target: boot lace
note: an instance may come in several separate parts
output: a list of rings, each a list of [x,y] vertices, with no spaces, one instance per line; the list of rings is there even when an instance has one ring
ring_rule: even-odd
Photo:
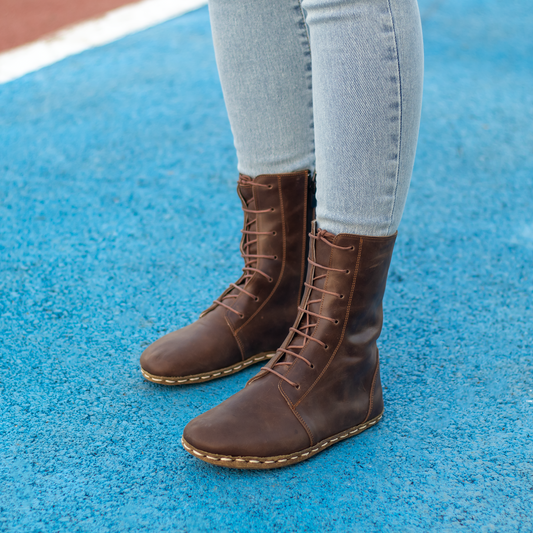
[[[244,315],[227,304],[224,301],[238,298],[240,292],[244,293],[255,301],[260,300],[257,296],[246,290],[246,286],[255,273],[259,274],[266,278],[269,282],[273,282],[273,278],[268,274],[257,268],[259,259],[267,259],[278,260],[277,256],[264,255],[254,254],[250,253],[250,248],[255,244],[257,244],[259,235],[276,235],[276,231],[262,232],[251,230],[257,222],[257,215],[275,211],[273,207],[261,210],[251,209],[250,205],[255,203],[253,195],[249,200],[245,200],[246,206],[243,210],[246,214],[244,228],[241,232],[243,236],[241,247],[241,254],[244,260],[245,265],[242,270],[243,274],[237,283],[231,283],[230,288],[238,291],[236,294],[234,290],[227,291],[212,303],[216,306],[221,306],[244,319]],[[266,188],[272,188],[272,185],[256,183],[249,176],[239,175],[238,186],[246,186]],[[256,215],[252,220],[252,215]]]
[[[299,306],[298,309],[303,315],[297,328],[291,326],[290,330],[294,335],[291,344],[285,348],[279,348],[278,352],[294,357],[293,361],[283,361],[275,363],[272,367],[263,366],[262,369],[275,375],[297,389],[301,387],[274,369],[277,367],[287,366],[289,367],[298,359],[304,361],[311,369],[315,366],[307,359],[299,353],[310,342],[315,342],[324,348],[328,349],[326,343],[312,336],[314,329],[318,324],[319,319],[324,319],[336,325],[340,323],[338,319],[334,319],[321,314],[310,311],[311,304],[316,304],[321,302],[321,298],[313,300],[309,298],[304,308]],[[327,272],[324,274],[313,276],[311,283],[304,282],[305,287],[310,291],[309,296],[311,296],[311,291],[317,291],[323,294],[328,294],[343,299],[344,295],[323,289],[317,286],[316,282],[327,276]],[[333,248],[344,250],[349,250],[354,247],[343,247],[333,244],[325,237],[326,231],[322,230],[318,230],[317,235],[309,234],[310,238],[317,241],[321,241]],[[349,270],[334,268],[317,263],[308,256],[308,263],[316,268],[319,268],[327,271],[342,272],[349,273]],[[301,344],[293,344],[299,339],[301,340]]]

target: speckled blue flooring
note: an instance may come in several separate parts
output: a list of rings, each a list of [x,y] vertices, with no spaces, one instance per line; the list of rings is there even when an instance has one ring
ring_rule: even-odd
[[[241,215],[235,192],[236,162],[213,56],[206,8],[104,47],[84,53],[0,87],[0,531],[190,531],[531,532],[533,528],[533,107],[533,13],[530,0],[420,0],[426,43],[426,88],[418,158],[386,295],[386,324],[380,341],[387,414],[379,426],[290,469],[267,472],[220,470],[186,455],[178,440],[188,420],[240,389],[256,370],[250,370],[218,382],[184,388],[161,388],[142,380],[137,363],[142,349],[161,334],[192,321],[240,270],[238,244]]]

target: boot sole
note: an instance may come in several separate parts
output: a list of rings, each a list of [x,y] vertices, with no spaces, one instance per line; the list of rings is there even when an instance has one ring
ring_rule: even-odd
[[[199,459],[208,463],[229,468],[246,469],[270,469],[279,468],[299,463],[312,457],[329,447],[338,442],[354,436],[373,426],[379,422],[383,415],[383,411],[379,416],[362,424],[353,427],[330,437],[306,449],[290,454],[270,457],[234,456],[221,455],[210,453],[197,449],[182,438],[181,442],[186,451]]]
[[[277,352],[263,352],[243,361],[224,368],[204,373],[187,376],[177,377],[160,376],[154,375],[148,372],[141,367],[141,372],[144,378],[149,381],[157,384],[169,386],[177,386],[209,381],[227,376],[238,372],[253,364],[270,359]]]

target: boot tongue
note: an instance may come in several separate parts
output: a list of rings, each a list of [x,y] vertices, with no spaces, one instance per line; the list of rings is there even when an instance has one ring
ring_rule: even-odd
[[[239,177],[237,190],[242,202],[242,209],[256,211],[256,205],[254,194],[253,179],[248,176],[240,174]],[[256,242],[248,245],[250,241],[257,241],[258,236],[253,234],[244,233],[241,242],[241,251],[244,257],[245,264],[253,269],[257,267],[257,258],[246,258],[247,255],[258,255],[258,247]],[[244,211],[244,223],[243,230],[246,232],[257,232],[257,214]],[[240,293],[238,289],[230,287],[226,290],[222,296],[222,301],[226,300],[226,304],[228,304],[232,307]],[[246,286],[251,277],[243,274],[239,280],[234,284],[241,287]]]
[[[320,265],[328,265],[330,259],[331,247],[317,239],[315,242],[315,253],[314,262]],[[320,314],[321,302],[323,294],[320,290],[311,289],[305,309],[316,314]],[[307,327],[318,322],[319,318],[315,316],[304,313],[298,325],[297,329],[308,335],[312,335],[314,331],[315,327]],[[325,289],[327,270],[319,267],[314,267],[314,274],[312,280],[308,280],[313,286],[321,289]],[[301,348],[295,346],[301,346],[309,342],[314,343],[314,341],[310,341],[300,335],[294,334],[289,346],[287,349],[298,354],[301,352]],[[280,362],[293,362],[296,358],[289,354],[285,354],[280,360]],[[323,239],[324,237],[331,242],[336,238],[332,233],[321,232]],[[282,375],[286,372],[280,366]],[[286,365],[286,369],[291,368]]]
[[[246,183],[254,181],[248,176],[240,175],[239,180],[239,191],[244,203],[243,207],[246,209],[255,210],[256,208],[253,187]],[[245,246],[247,242],[257,240],[257,236],[255,235],[244,234],[241,246],[245,254],[249,254],[256,255],[258,252],[258,248],[256,243],[254,243],[249,246]],[[249,231],[257,231],[257,222],[256,224],[257,215],[252,213],[245,213],[244,216],[245,221],[244,230]],[[238,293],[235,289],[229,294]],[[238,284],[241,285],[246,283],[244,281]],[[249,224],[250,221],[255,221],[251,224]],[[256,265],[252,263],[252,267]]]

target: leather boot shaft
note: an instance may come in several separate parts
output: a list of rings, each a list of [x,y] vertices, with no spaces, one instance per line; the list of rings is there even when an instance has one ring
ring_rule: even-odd
[[[383,321],[383,298],[396,235],[387,238],[358,236],[342,234],[335,236],[321,231],[313,242],[306,290],[295,330],[287,337],[282,348],[303,343],[305,348],[293,350],[310,363],[283,353],[274,358],[268,366],[272,367],[281,361],[293,361],[283,376],[296,385],[280,381],[280,391],[300,417],[308,430],[313,444],[342,429],[349,427],[356,421],[364,422],[377,416],[384,410],[379,371],[377,340],[381,332]],[[333,409],[326,407],[323,397],[336,398]],[[314,342],[297,334],[302,331],[321,342]],[[315,327],[307,327],[315,322]],[[327,270],[318,265],[327,266]]]
[[[243,277],[251,273],[251,278],[245,281],[246,293],[230,287],[219,299],[236,296],[230,305],[232,310],[224,309],[225,318],[239,344],[244,358],[249,354],[272,350],[273,342],[279,346],[286,335],[287,329],[296,316],[306,272],[306,249],[307,231],[310,225],[308,214],[309,195],[312,185],[307,171],[288,175],[261,175],[254,179],[240,175],[238,192],[245,215],[241,245],[241,252],[244,257],[252,260],[250,270],[244,269]],[[236,282],[237,286],[244,284],[242,278]],[[213,311],[216,304],[203,314]]]
[[[288,174],[264,175],[253,178],[240,175],[237,191],[242,203],[244,218],[241,245],[241,253],[245,262],[242,276],[234,283],[202,313],[197,321],[179,330],[169,333],[149,346],[141,356],[141,367],[144,377],[151,381],[167,385],[178,385],[199,382],[225,376],[270,357],[283,340],[296,315],[306,270],[306,252],[307,234],[310,226],[314,200],[314,181],[307,170]]]

